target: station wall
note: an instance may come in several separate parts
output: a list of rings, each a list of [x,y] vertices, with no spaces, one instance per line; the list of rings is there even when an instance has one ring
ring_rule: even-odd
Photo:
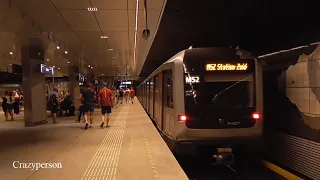
[[[296,63],[290,66],[284,72],[282,69],[264,72],[264,119],[265,155],[269,160],[295,171],[303,175],[308,179],[320,179],[320,166],[319,162],[320,156],[319,152],[320,150],[320,47],[318,47],[309,55],[303,54],[293,61],[289,59],[282,60],[289,60]]]
[[[278,86],[280,91],[286,95],[291,102],[297,107],[300,112],[300,116],[293,119],[294,125],[289,126],[293,129],[288,129],[290,133],[296,136],[312,140],[320,143],[320,45],[309,56],[304,54],[300,56],[296,64],[291,66],[279,76],[278,81]],[[299,123],[295,121],[301,121],[304,123]]]

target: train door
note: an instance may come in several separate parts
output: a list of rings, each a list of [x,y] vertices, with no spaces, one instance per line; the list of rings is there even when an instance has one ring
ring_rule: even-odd
[[[154,117],[154,112],[153,114],[154,108],[154,79],[153,77],[150,81],[150,108],[149,106],[150,110],[149,112],[150,116],[150,117],[154,118],[153,115]]]
[[[141,88],[141,104],[143,107],[144,99],[143,95],[144,91],[144,84],[142,84],[140,88]]]
[[[156,75],[154,80],[155,82],[155,95],[154,112],[154,119],[156,122],[159,128],[162,130],[162,73],[158,73],[160,74]]]
[[[150,81],[151,80],[147,81],[147,111],[150,115]]]
[[[143,94],[144,100],[144,108],[147,109],[147,105],[146,107],[147,103],[147,90],[146,92],[147,88],[146,86],[148,85],[145,83],[144,84],[144,96]]]
[[[173,75],[172,70],[167,70],[163,72],[163,97],[162,95],[163,111],[162,115],[163,131],[169,133],[170,133],[170,122],[169,124],[172,114],[174,113],[173,108]]]
[[[142,88],[142,104],[145,109],[145,83],[143,83]]]

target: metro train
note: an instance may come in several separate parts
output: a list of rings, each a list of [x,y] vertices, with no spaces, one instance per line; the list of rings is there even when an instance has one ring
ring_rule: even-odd
[[[232,149],[241,147],[247,150],[252,149],[261,143],[263,127],[263,116],[262,65],[248,52],[237,49],[229,48],[189,48],[178,53],[164,63],[148,76],[137,88],[137,97],[144,108],[156,125],[170,148],[174,152],[180,154],[190,154],[208,151],[220,152],[230,152]]]

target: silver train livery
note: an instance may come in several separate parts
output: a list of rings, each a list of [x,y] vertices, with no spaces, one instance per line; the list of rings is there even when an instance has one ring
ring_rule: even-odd
[[[181,51],[164,63],[146,78],[137,88],[137,97],[147,112],[158,128],[171,150],[178,154],[183,153],[192,153],[206,151],[215,151],[223,149],[245,148],[247,150],[259,145],[262,134],[263,118],[262,65],[247,52],[238,49],[226,48],[192,48]]]

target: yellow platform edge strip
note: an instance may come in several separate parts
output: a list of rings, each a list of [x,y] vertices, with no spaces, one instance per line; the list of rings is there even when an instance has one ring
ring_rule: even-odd
[[[289,180],[303,180],[303,179],[283,169],[265,160],[262,160],[262,164],[265,164],[263,165],[276,173]]]

